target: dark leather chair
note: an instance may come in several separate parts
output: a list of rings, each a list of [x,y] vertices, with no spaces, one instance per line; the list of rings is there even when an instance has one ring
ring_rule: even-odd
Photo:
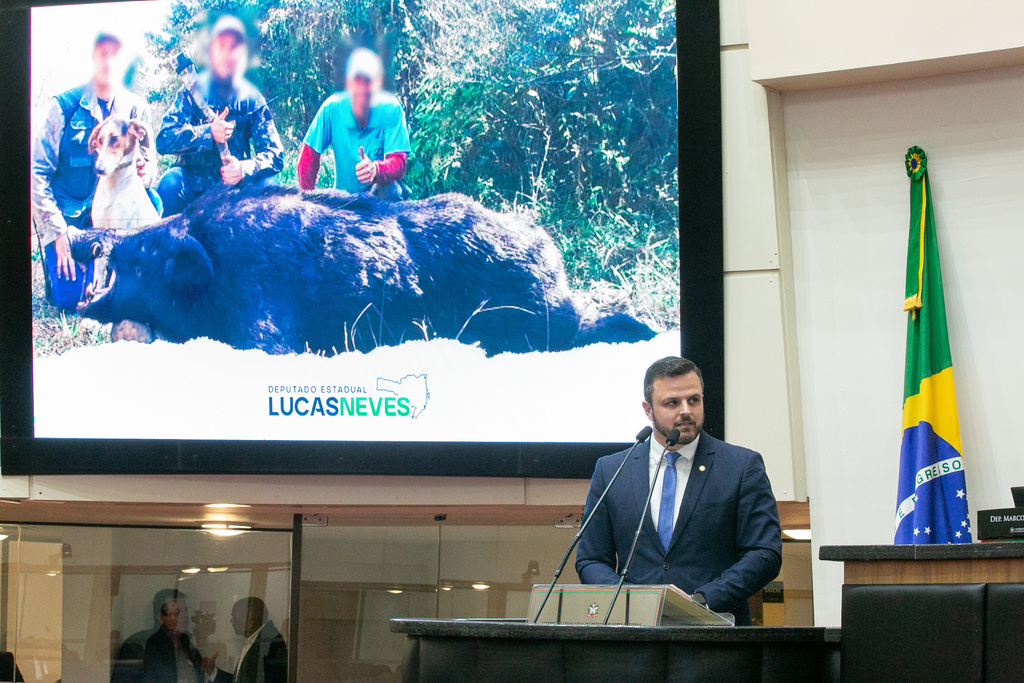
[[[929,585],[848,585],[843,587],[842,608],[841,681],[852,683],[875,681],[927,682],[954,681],[965,683],[984,680],[984,663],[986,584],[933,584]]]
[[[25,680],[16,666],[13,653],[5,651],[0,651],[0,682],[7,682],[11,681],[22,682]]]
[[[990,583],[987,589],[985,658],[984,658],[985,680],[991,683],[1024,683],[1024,584],[1004,584]]]

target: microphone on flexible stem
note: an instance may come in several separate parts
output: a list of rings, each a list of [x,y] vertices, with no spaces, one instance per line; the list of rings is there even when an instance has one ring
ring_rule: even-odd
[[[646,426],[636,435],[634,443],[629,450],[586,518],[582,522],[581,527],[572,540],[554,575],[537,612],[530,618],[529,623],[536,623],[544,608],[569,558],[597,510],[617,478],[636,447],[651,436],[653,430],[650,426]]]
[[[611,602],[608,607],[603,623],[607,625],[615,603],[627,578],[628,572],[633,561],[642,527],[653,497],[654,487],[652,482],[647,501],[643,509],[639,524],[636,530],[631,548],[623,568],[619,582]],[[662,465],[666,460],[665,456],[669,448],[677,444],[680,438],[679,429],[674,429],[666,436],[666,444],[656,470],[654,481],[656,481]]]

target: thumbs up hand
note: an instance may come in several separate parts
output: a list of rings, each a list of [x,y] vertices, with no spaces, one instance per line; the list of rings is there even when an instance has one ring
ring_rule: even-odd
[[[214,119],[210,124],[210,132],[215,141],[220,144],[226,143],[233,133],[236,123],[226,120],[229,111],[226,106],[222,112],[218,113]]]
[[[367,185],[372,183],[376,177],[377,173],[377,164],[366,156],[364,148],[359,145],[358,152],[360,159],[355,166],[355,171],[357,179],[361,184]]]

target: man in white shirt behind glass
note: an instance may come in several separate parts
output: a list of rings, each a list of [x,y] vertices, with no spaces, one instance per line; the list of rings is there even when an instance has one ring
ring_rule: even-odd
[[[269,612],[264,602],[258,597],[248,597],[240,600],[233,605],[231,622],[235,633],[246,638],[232,673],[213,667],[212,663],[206,667],[209,680],[219,683],[286,683],[288,678],[287,647],[284,638],[269,618]]]

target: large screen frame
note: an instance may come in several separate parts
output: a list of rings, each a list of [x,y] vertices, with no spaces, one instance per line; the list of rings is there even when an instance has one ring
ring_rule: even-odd
[[[5,475],[104,474],[324,474],[568,478],[590,478],[596,458],[624,447],[625,443],[222,441],[99,439],[43,439],[34,437],[30,277],[30,230],[29,188],[30,108],[30,12],[32,7],[86,3],[91,0],[9,0],[0,12],[0,80],[6,93],[0,104],[0,336],[0,466]],[[724,436],[724,331],[722,153],[719,16],[718,0],[677,1],[679,157],[689,163],[679,165],[681,306],[681,349],[702,368],[705,382],[706,432],[720,438]]]

